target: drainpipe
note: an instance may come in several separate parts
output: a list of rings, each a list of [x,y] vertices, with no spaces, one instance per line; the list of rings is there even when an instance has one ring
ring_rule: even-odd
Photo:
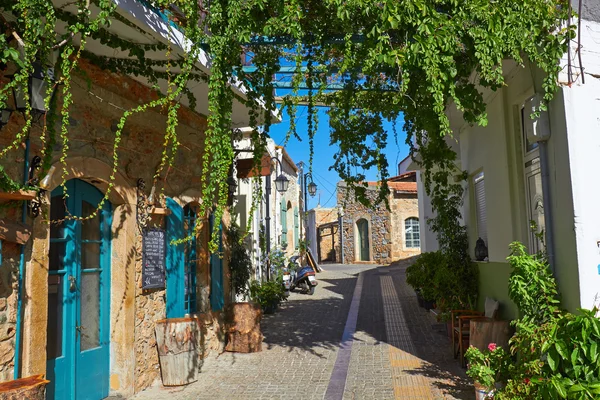
[[[17,307],[15,342],[14,368],[13,375],[15,380],[19,378],[21,365],[20,366],[22,326],[22,309],[23,287],[25,268],[25,244],[22,244],[20,250],[20,261],[18,278]],[[29,172],[29,162],[30,140],[28,136],[25,143],[24,169],[23,176],[23,185],[27,184]],[[23,200],[22,211],[22,222],[25,223],[27,215],[27,202]]]
[[[550,181],[548,150],[548,142],[546,137],[546,140],[539,141],[539,148],[540,164],[542,184],[542,191],[544,206],[544,214],[546,243],[546,251],[550,267],[553,275],[555,275],[554,243],[553,222],[553,216],[551,198],[550,187],[549,189]],[[550,129],[547,136],[550,137]]]

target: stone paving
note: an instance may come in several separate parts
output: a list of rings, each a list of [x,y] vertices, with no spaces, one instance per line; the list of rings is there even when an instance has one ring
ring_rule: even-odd
[[[263,352],[251,354],[224,353],[206,358],[197,382],[182,388],[164,388],[158,384],[134,396],[137,400],[220,399],[357,399],[474,399],[474,391],[457,361],[452,358],[449,338],[432,327],[434,320],[423,309],[418,308],[414,293],[405,283],[405,262],[386,267],[377,267],[366,265],[325,265],[325,271],[317,275],[319,285],[313,296],[294,292],[275,314],[265,316],[261,325],[264,335]],[[362,288],[357,303],[358,316],[355,331],[345,343],[349,348],[347,353],[351,354],[345,362],[339,349],[351,306],[359,272],[362,274]],[[328,389],[336,383],[332,376],[345,376],[344,391]]]

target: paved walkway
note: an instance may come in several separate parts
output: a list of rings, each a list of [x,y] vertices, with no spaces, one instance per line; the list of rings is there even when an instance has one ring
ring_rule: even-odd
[[[405,283],[406,262],[384,267],[376,267],[364,265],[325,265],[326,271],[318,274],[319,284],[313,297],[295,292],[276,314],[264,316],[262,324],[264,339],[262,352],[251,354],[226,353],[208,358],[203,365],[199,381],[182,388],[164,388],[157,385],[135,396],[137,400],[222,399],[320,399],[334,400],[389,399],[474,399],[474,390],[457,361],[452,358],[449,338],[432,327],[434,319],[417,305],[414,293]]]

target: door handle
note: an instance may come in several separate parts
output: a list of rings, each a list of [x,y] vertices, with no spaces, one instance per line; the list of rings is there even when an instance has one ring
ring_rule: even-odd
[[[84,328],[83,326],[79,325],[77,326],[75,326],[75,328],[80,335],[81,333]]]
[[[69,290],[70,292],[74,292],[77,291],[77,285],[75,276],[69,275],[68,280],[69,278]]]

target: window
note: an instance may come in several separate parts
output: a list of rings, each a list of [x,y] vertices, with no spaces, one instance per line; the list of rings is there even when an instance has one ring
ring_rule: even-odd
[[[414,217],[410,217],[405,220],[405,246],[408,248],[420,248],[420,232],[419,219]]]
[[[486,204],[485,197],[484,174],[482,171],[473,177],[474,197],[475,202],[476,220],[477,236],[485,242],[486,246],[488,245],[487,230],[487,221]]]

